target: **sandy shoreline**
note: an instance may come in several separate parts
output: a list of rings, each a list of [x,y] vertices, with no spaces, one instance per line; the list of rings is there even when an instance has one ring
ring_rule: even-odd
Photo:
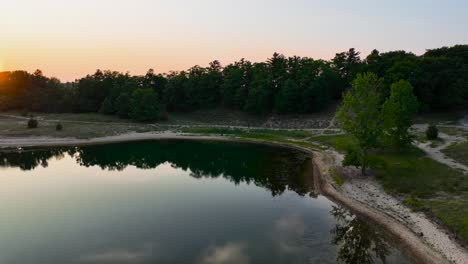
[[[463,248],[451,238],[444,230],[421,214],[412,212],[395,198],[385,193],[381,187],[370,179],[354,179],[346,183],[338,189],[331,184],[329,169],[337,163],[337,157],[330,153],[320,153],[304,148],[285,144],[257,141],[255,142],[293,147],[313,154],[314,172],[317,188],[320,192],[332,200],[348,208],[352,211],[382,225],[388,232],[394,236],[401,245],[402,249],[415,258],[418,263],[449,263],[464,264],[468,263],[468,255],[467,250]],[[132,133],[88,139],[39,137],[16,137],[0,138],[0,149],[13,148],[57,146],[73,146],[133,141],[165,139],[190,139],[231,141],[236,139],[219,136],[211,136],[180,134],[172,132],[165,132],[159,133],[149,132],[147,133]],[[243,140],[241,141],[253,142],[253,140]]]
[[[11,148],[37,147],[48,146],[76,146],[112,143],[137,141],[146,140],[169,139],[196,139],[219,140],[229,140],[226,138],[215,136],[193,136],[171,132],[153,133],[155,132],[139,133],[134,132],[125,134],[113,136],[108,136],[88,139],[66,138],[38,137],[0,137],[0,149]]]
[[[402,249],[415,258],[416,263],[451,263],[464,264],[468,263],[468,251],[450,237],[444,229],[429,219],[424,214],[417,212],[413,212],[394,197],[386,193],[383,189],[373,178],[365,177],[358,177],[350,181],[346,181],[339,189],[331,184],[331,178],[329,174],[329,169],[336,161],[335,154],[325,153],[315,153],[314,158],[314,166],[317,181],[319,181],[321,192],[336,203],[341,204],[358,214],[378,223],[397,239],[400,244]]]

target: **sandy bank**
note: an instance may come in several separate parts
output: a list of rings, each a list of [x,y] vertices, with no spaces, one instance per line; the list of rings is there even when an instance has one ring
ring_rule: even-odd
[[[464,264],[468,263],[468,251],[451,238],[445,230],[429,219],[424,214],[417,212],[413,212],[405,206],[397,199],[386,193],[380,185],[371,177],[360,177],[358,171],[354,172],[345,172],[352,175],[351,180],[347,180],[341,187],[336,187],[331,184],[330,168],[338,163],[340,157],[337,157],[336,153],[330,152],[326,153],[315,153],[313,160],[316,178],[318,182],[318,187],[322,193],[334,201],[345,206],[354,212],[371,220],[378,223],[397,239],[403,249],[419,263],[429,264],[450,263]]]
[[[50,146],[76,146],[100,144],[123,142],[139,141],[144,140],[171,139],[195,139],[218,140],[228,140],[227,138],[216,136],[206,136],[200,135],[194,136],[170,132],[165,132],[157,133],[155,132],[139,133],[134,132],[120,135],[108,136],[88,139],[66,138],[40,137],[0,137],[0,148],[16,148]]]

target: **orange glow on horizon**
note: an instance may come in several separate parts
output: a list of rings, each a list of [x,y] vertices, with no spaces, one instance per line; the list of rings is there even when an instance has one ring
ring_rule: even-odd
[[[253,62],[264,61],[276,52],[289,56],[305,56],[317,59],[330,59],[337,53],[353,47],[364,57],[375,48],[382,52],[394,50],[404,50],[421,54],[427,49],[466,43],[468,42],[465,26],[468,22],[465,10],[468,5],[447,1],[434,2],[428,5],[419,0],[398,7],[392,0],[383,3],[372,1],[331,1],[319,0],[315,1],[297,0],[282,1],[256,0],[221,1],[217,0],[99,0],[64,1],[60,0],[4,0],[1,5],[0,71],[25,70],[31,72],[40,68],[46,76],[53,76],[67,82],[94,73],[96,69],[113,70],[139,75],[152,68],[158,73],[185,70],[195,65],[206,66],[215,59],[225,65],[244,58]]]

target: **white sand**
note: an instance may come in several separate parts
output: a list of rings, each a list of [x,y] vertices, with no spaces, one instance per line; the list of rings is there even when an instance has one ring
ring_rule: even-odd
[[[385,215],[406,227],[428,245],[442,254],[446,258],[454,263],[461,264],[468,264],[468,251],[449,235],[449,232],[439,226],[428,218],[422,212],[413,212],[398,199],[386,193],[378,182],[371,176],[361,176],[360,171],[355,168],[345,168],[344,173],[349,176],[341,187],[336,188],[341,194],[351,200],[356,201],[380,213]],[[333,156],[337,166],[341,163],[342,155],[332,151],[328,152]]]

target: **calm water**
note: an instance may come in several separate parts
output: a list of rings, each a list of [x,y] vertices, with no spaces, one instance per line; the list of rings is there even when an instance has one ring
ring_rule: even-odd
[[[126,143],[73,148],[34,149],[0,152],[0,264],[121,263],[240,263],[380,263],[383,258],[389,263],[410,263],[393,245],[384,233],[314,192],[308,156],[297,151],[260,145],[206,142],[174,141]]]

